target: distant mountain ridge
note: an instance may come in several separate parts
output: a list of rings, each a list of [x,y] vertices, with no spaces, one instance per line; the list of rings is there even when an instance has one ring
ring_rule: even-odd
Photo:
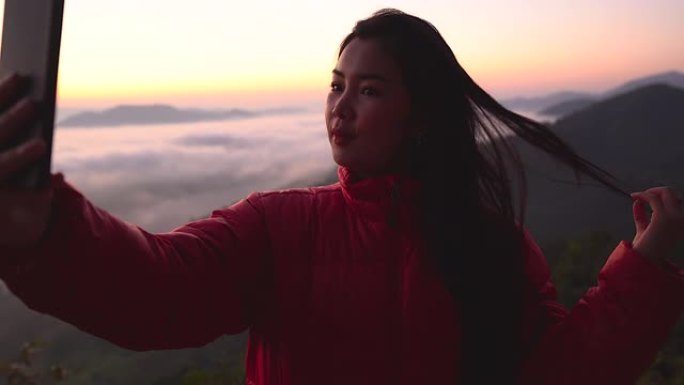
[[[569,100],[586,98],[592,96],[592,94],[584,92],[568,91],[562,91],[535,97],[518,97],[509,99],[505,99],[500,102],[509,109],[517,110],[538,111],[549,106]]]
[[[573,99],[558,103],[544,109],[538,112],[538,114],[546,116],[557,117],[561,117],[580,110],[598,101],[598,99],[594,97],[585,97],[583,98]]]
[[[607,98],[622,94],[647,86],[655,84],[663,84],[678,88],[684,89],[684,73],[676,71],[670,71],[666,72],[639,78],[627,82],[602,94],[600,98]]]
[[[660,185],[669,185],[684,189],[684,175],[681,171],[684,164],[684,89],[659,84],[655,84],[630,91],[593,104],[586,108],[561,119],[551,126],[552,130],[571,146],[582,156],[613,174],[626,190],[633,191]],[[568,169],[550,161],[548,155],[543,154],[515,137],[512,142],[520,152],[528,172],[529,199],[528,204],[528,226],[540,240],[546,241],[575,236],[583,232],[599,229],[606,229],[626,237],[634,234],[631,214],[631,199],[608,191],[587,178],[582,177],[583,187],[577,187],[574,183],[574,174]]]
[[[205,109],[183,109],[161,104],[153,104],[151,105],[122,105],[102,111],[90,111],[82,112],[66,118],[58,122],[56,126],[67,127],[96,127],[129,125],[172,124],[240,119],[250,118],[265,115],[282,114],[302,111],[296,108],[285,108],[255,111],[234,108],[234,109],[211,110]]]
[[[656,84],[663,84],[684,89],[684,73],[676,71],[669,71],[630,80],[619,86],[597,94],[572,91],[564,91],[532,98],[515,98],[502,100],[501,103],[508,108],[515,110],[522,110],[536,113],[540,115],[558,118],[580,110],[596,102],[646,86]]]

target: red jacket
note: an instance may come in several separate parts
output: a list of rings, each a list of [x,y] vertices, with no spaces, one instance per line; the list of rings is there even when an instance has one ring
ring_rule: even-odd
[[[390,175],[351,183],[347,169],[339,168],[340,183],[328,186],[253,194],[230,207],[215,211],[210,218],[193,222],[168,233],[154,235],[120,220],[94,206],[59,177],[53,181],[56,191],[53,220],[45,240],[33,250],[1,250],[0,275],[14,293],[31,308],[55,316],[124,347],[137,350],[178,348],[204,345],[222,335],[250,330],[246,361],[247,385],[362,384],[454,384],[458,371],[458,316],[454,301],[438,279],[434,267],[424,260],[410,202],[416,191],[416,183]],[[524,384],[631,384],[649,366],[684,308],[684,274],[671,264],[664,270],[634,252],[629,242],[620,242],[598,276],[598,286],[591,288],[570,312],[556,302],[556,294],[544,256],[528,234],[526,253],[526,274],[538,293],[525,299],[525,341],[539,341],[524,365]],[[396,210],[396,228],[387,224],[392,210]],[[399,194],[395,203],[390,198],[393,187]]]

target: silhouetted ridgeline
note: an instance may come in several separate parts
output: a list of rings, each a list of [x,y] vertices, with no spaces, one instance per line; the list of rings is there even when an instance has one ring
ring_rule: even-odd
[[[501,103],[509,109],[529,111],[540,111],[550,106],[565,102],[569,100],[574,100],[578,99],[591,98],[591,94],[583,92],[565,91],[534,97],[520,97],[502,100]]]
[[[570,114],[580,110],[597,102],[597,99],[594,97],[587,97],[581,98],[568,100],[551,106],[544,109],[538,112],[538,114],[546,116],[555,117],[559,117],[566,116]]]
[[[545,98],[544,97],[536,98],[537,102],[536,107],[532,108],[522,108],[520,109],[531,111],[537,111],[537,114],[556,118],[565,116],[578,111],[598,101],[608,99],[618,95],[630,92],[650,85],[663,84],[682,89],[684,89],[684,74],[676,71],[672,71],[639,78],[629,81],[617,87],[597,95],[583,94],[585,95],[570,92],[555,94]]]
[[[156,105],[124,105],[101,111],[92,111],[84,112],[68,117],[56,124],[61,127],[95,127],[128,125],[165,124],[191,123],[195,122],[228,120],[249,118],[259,116],[302,112],[301,108],[287,108],[253,111],[241,109],[212,110],[198,109],[180,109],[172,106],[155,104]]]
[[[662,85],[655,85],[638,89],[597,103],[559,121],[550,128],[576,149],[578,153],[615,175],[627,191],[635,191],[658,185],[684,186],[684,90]],[[603,189],[589,186],[579,187],[574,186],[574,176],[568,170],[548,161],[548,157],[515,138],[513,142],[519,149],[528,169],[529,194],[528,209],[528,226],[540,240],[551,240],[563,237],[573,237],[591,230],[605,230],[624,237],[632,235],[631,200]],[[567,183],[552,182],[558,179]],[[584,183],[594,184],[583,178]]]
[[[667,72],[661,73],[635,79],[628,81],[620,86],[609,90],[601,95],[601,98],[607,98],[626,93],[646,86],[658,84],[663,84],[678,88],[684,89],[684,73],[676,71],[669,71]]]

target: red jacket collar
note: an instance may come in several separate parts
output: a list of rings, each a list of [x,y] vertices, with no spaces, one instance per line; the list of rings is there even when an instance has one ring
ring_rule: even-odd
[[[375,220],[382,221],[391,220],[391,215],[398,215],[408,209],[415,209],[415,201],[419,187],[418,180],[409,176],[394,174],[370,177],[357,180],[352,171],[341,165],[338,169],[338,179],[345,199],[352,208],[365,216]]]

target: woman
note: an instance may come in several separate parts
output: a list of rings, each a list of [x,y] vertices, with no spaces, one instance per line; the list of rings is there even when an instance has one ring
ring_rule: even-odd
[[[0,277],[30,308],[57,316],[89,332],[134,350],[200,346],[224,334],[250,330],[247,363],[247,384],[628,384],[647,368],[684,307],[684,281],[681,271],[665,260],[684,231],[684,209],[675,191],[664,186],[633,194],[636,238],[619,244],[600,273],[599,283],[569,312],[558,304],[543,254],[515,219],[505,155],[515,155],[500,138],[502,125],[564,163],[618,191],[606,173],[578,156],[543,126],[504,109],[469,78],[437,31],[427,21],[393,10],[383,10],[360,22],[342,43],[327,102],[326,121],[333,157],[339,165],[337,185],[253,194],[232,206],[166,234],[151,234],[119,220],[90,203],[58,174],[47,192],[4,191],[0,212],[1,240]],[[36,140],[2,154],[0,180],[38,159],[45,146]],[[22,101],[4,114],[0,128],[3,142],[32,119],[36,106]],[[17,95],[17,78],[4,82],[1,95],[6,102]],[[650,220],[644,215],[644,201],[655,210]],[[513,156],[513,168],[521,171]]]

